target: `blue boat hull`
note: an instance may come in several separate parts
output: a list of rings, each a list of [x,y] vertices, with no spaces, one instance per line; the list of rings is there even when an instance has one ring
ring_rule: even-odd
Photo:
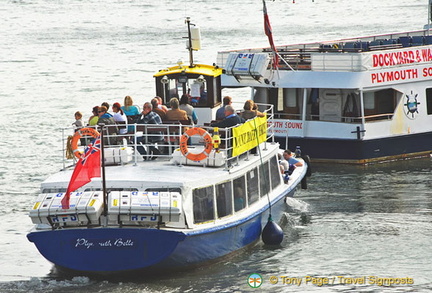
[[[115,274],[134,271],[153,271],[191,267],[207,262],[216,260],[256,242],[260,237],[262,228],[266,223],[268,215],[268,208],[264,208],[259,212],[226,227],[210,229],[197,232],[181,232],[159,229],[135,228],[98,228],[66,229],[32,232],[27,235],[28,239],[33,242],[44,257],[62,269],[94,274]],[[275,220],[279,220],[286,208],[285,197],[291,195],[295,190],[291,190],[289,194],[281,194],[272,204],[272,215]]]
[[[301,146],[302,153],[307,154],[316,161],[320,160],[347,163],[363,163],[417,156],[426,156],[432,153],[432,132],[413,134],[401,136],[384,138],[369,140],[352,140],[336,139],[304,138],[290,137],[288,141],[288,148],[294,150],[298,145]],[[276,137],[276,141],[280,143],[283,147],[286,145],[286,137]]]

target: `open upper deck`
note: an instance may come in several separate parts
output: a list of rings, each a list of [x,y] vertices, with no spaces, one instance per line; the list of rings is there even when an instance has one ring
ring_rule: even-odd
[[[429,35],[429,30],[422,30],[408,32],[387,34],[330,41],[280,46],[276,47],[280,57],[279,62],[279,70],[326,71],[362,71],[370,69],[364,56],[370,56],[374,55],[379,51],[387,51],[391,50],[400,51],[405,51],[413,47],[432,45],[432,35]],[[217,62],[219,66],[226,68],[228,57],[231,53],[265,53],[272,57],[273,53],[270,47],[262,48],[243,49],[219,52]],[[428,56],[424,59],[423,55],[430,55],[430,48],[428,53],[420,52],[421,61],[430,62],[432,58]],[[401,56],[406,59],[412,60],[411,56]],[[416,51],[414,55],[414,60],[418,63]],[[411,61],[403,63],[406,64]]]
[[[273,141],[274,137],[273,126],[273,105],[260,104],[260,110],[267,114],[266,117],[251,119],[242,124],[226,128],[219,128],[213,127],[208,123],[199,126],[191,124],[190,121],[165,121],[161,124],[135,124],[129,125],[123,124],[105,125],[101,131],[100,127],[96,128],[103,133],[104,156],[106,165],[121,165],[127,163],[137,164],[145,162],[149,163],[158,160],[180,165],[192,165],[216,167],[221,167],[227,170],[238,162],[239,158],[260,143],[266,141]],[[73,159],[74,164],[77,160],[74,156],[73,145],[82,144],[77,148],[83,153],[84,146],[89,144],[93,137],[82,134],[90,132],[81,130],[72,137],[67,138],[69,129],[63,131],[63,151],[66,155],[64,166]],[[119,134],[119,129],[129,129],[127,134]],[[220,137],[217,142],[216,134]]]

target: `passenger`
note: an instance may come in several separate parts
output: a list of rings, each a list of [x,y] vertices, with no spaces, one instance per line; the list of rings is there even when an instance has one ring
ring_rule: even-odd
[[[225,117],[225,106],[233,104],[232,103],[232,98],[229,96],[225,96],[223,99],[223,105],[218,109],[216,113],[216,117],[215,120],[223,120]]]
[[[183,94],[180,100],[180,104],[179,108],[182,110],[186,111],[187,114],[190,121],[191,121],[195,124],[197,124],[198,120],[194,107],[189,104],[189,97],[187,94]]]
[[[139,109],[137,106],[133,105],[133,101],[131,97],[130,96],[126,96],[124,99],[124,106],[121,107],[121,108],[126,116],[135,116],[140,115]]]
[[[142,142],[154,144],[163,140],[162,134],[158,133],[153,133],[147,136],[147,142],[144,136],[138,138],[137,141],[139,145],[137,149],[140,154],[144,156],[144,160],[149,159],[152,154],[154,156],[150,158],[154,159],[153,160],[157,158],[157,155],[161,154],[161,151],[155,146],[151,144],[148,148],[149,152],[147,155],[147,152],[141,144]],[[162,120],[158,114],[152,111],[152,103],[146,102],[143,106],[143,110],[140,117],[137,122],[137,124],[162,124]]]
[[[111,135],[116,134],[118,134],[118,129],[114,120],[113,116],[109,113],[107,112],[107,108],[104,106],[100,106],[98,112],[99,115],[98,124],[103,124],[108,127],[107,128],[107,133]],[[104,143],[110,144],[110,139],[106,139],[108,140],[104,140]],[[109,125],[114,125],[112,126]]]
[[[234,208],[236,212],[244,208],[245,206],[245,201],[243,193],[244,195],[244,193],[241,187],[235,187],[234,200]]]
[[[105,102],[104,101],[101,105],[101,106],[105,106],[107,110],[107,113],[109,113],[111,116],[112,114],[108,112],[109,111],[110,107],[109,103]]]
[[[98,110],[99,119],[98,120],[98,124],[103,123],[106,125],[111,125],[116,124],[114,120],[113,115],[107,112],[107,108],[104,106],[100,106]]]
[[[162,121],[166,120],[166,111],[158,107],[159,103],[158,99],[156,98],[151,99],[152,111],[159,115],[162,120]]]
[[[158,108],[166,112],[168,111],[168,109],[164,104],[163,106],[163,101],[161,97],[157,96],[155,98],[157,99],[158,103]]]
[[[74,125],[76,130],[82,128],[84,126],[82,120],[82,113],[78,111],[77,112],[76,111],[74,115],[75,119],[75,122],[71,124]]]
[[[171,97],[170,102],[171,109],[166,112],[166,120],[188,120],[188,117],[186,111],[182,110],[179,109],[179,100],[176,98],[172,98]]]
[[[112,108],[114,115],[113,113],[113,118],[115,122],[120,122],[125,125],[126,125],[126,127],[120,128],[119,133],[122,134],[127,134],[128,131],[127,126],[127,118],[122,109],[120,104],[116,102],[116,103],[113,104]]]
[[[88,123],[89,126],[93,126],[97,125],[99,117],[98,112],[99,107],[97,106],[95,106],[94,108],[93,106],[92,113],[94,115],[90,116]]]
[[[215,127],[223,128],[230,127],[240,124],[244,123],[245,121],[244,119],[235,113],[235,109],[230,105],[227,105],[224,112],[225,116],[224,120],[217,122],[212,123],[210,126]]]
[[[280,171],[283,176],[284,183],[288,183],[289,177],[289,165],[288,161],[285,160],[279,152],[278,154],[278,159],[279,163]],[[292,171],[291,172],[292,174]]]
[[[289,166],[288,170],[284,172],[287,173],[289,175],[291,175],[295,168],[298,167],[303,166],[303,163],[292,156],[292,152],[288,149],[284,151],[283,155],[284,159],[288,162]]]
[[[251,100],[246,100],[246,101],[243,108],[244,110],[241,114],[244,119],[247,120],[251,119],[255,117],[264,117],[265,115],[265,114],[258,111],[257,108],[258,108],[256,104]]]

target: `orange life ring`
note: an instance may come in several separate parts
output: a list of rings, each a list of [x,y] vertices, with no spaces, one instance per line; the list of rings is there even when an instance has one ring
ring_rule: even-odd
[[[78,142],[82,136],[93,136],[91,137],[96,138],[100,135],[99,133],[96,129],[92,128],[83,128],[78,130],[77,130],[72,138],[71,145],[71,146],[73,153],[78,159],[81,158],[82,154],[78,149]]]
[[[180,150],[183,155],[188,159],[194,161],[201,161],[207,158],[209,155],[213,147],[212,138],[209,133],[205,130],[201,128],[197,127],[194,127],[189,129],[181,136],[180,141]],[[200,153],[196,154],[189,152],[187,144],[188,139],[192,136],[194,136],[195,135],[199,135],[203,139],[205,143],[205,147],[203,151]]]

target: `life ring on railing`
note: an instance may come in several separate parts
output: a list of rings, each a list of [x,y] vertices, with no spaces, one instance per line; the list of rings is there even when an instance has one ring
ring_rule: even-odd
[[[93,136],[91,137],[96,138],[100,135],[99,133],[96,129],[92,128],[82,128],[78,130],[77,130],[73,136],[71,142],[71,146],[73,154],[79,159],[79,157],[80,159],[82,154],[78,149],[78,142],[82,136]]]
[[[212,138],[209,133],[205,130],[198,127],[194,127],[189,129],[181,136],[180,141],[180,150],[183,156],[192,161],[200,161],[206,159],[209,155],[213,147],[213,142]],[[189,152],[187,143],[189,138],[195,135],[199,135],[203,139],[205,143],[205,147],[202,152],[197,154]]]

